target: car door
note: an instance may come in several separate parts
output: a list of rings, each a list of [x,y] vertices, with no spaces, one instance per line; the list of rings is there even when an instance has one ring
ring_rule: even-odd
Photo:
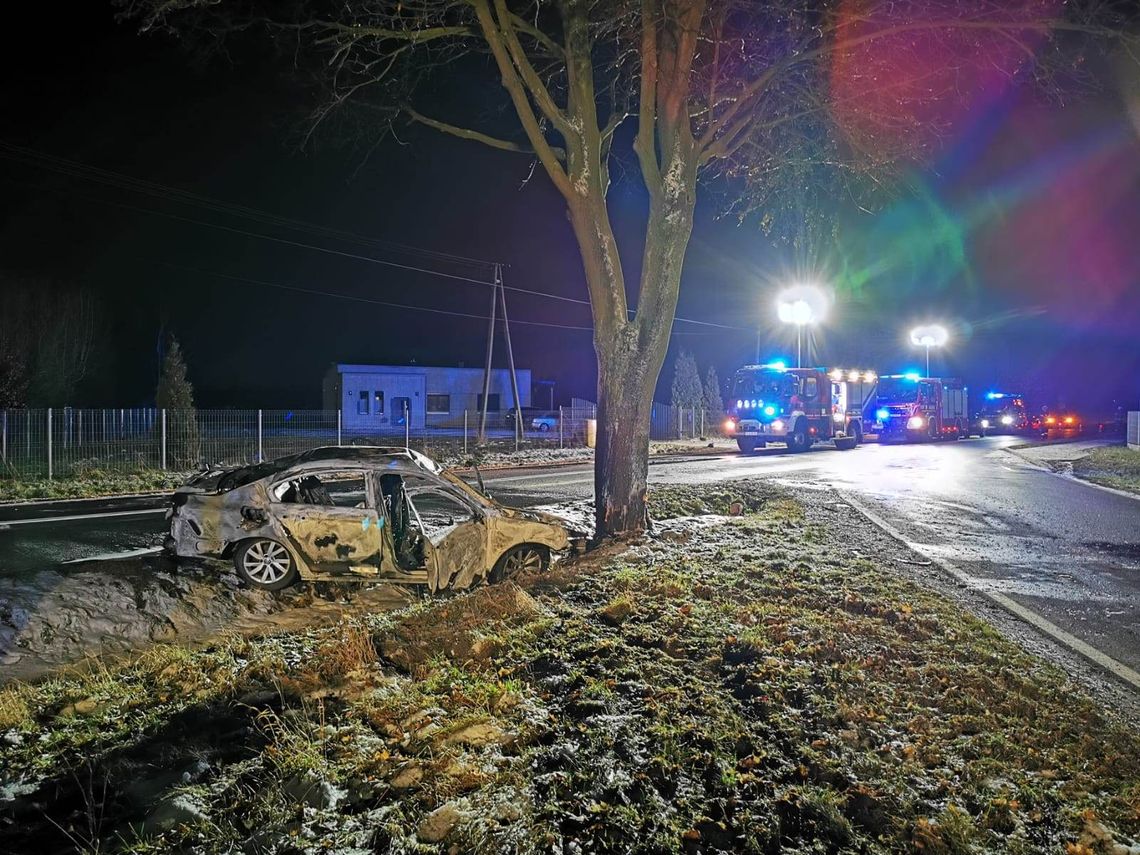
[[[382,522],[377,512],[369,476],[364,470],[341,470],[294,473],[270,486],[270,512],[279,522],[292,546],[313,571],[319,574],[376,576],[380,572]]]
[[[487,563],[488,529],[482,512],[457,492],[424,479],[408,478],[408,498],[413,510],[413,514],[426,542],[425,549],[429,589],[434,592],[448,588],[463,589],[484,576],[488,570]]]

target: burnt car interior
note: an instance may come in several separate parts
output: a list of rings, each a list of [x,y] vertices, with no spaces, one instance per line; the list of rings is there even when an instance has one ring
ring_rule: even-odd
[[[399,566],[405,570],[415,570],[424,567],[426,560],[424,550],[423,534],[413,517],[415,509],[411,506],[402,475],[388,473],[379,476],[380,490],[384,512],[389,523],[394,555]]]

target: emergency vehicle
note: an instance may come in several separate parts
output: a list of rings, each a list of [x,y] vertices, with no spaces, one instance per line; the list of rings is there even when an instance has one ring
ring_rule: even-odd
[[[1027,433],[1032,429],[1031,421],[1025,407],[1022,394],[992,391],[985,394],[983,406],[978,415],[978,427],[986,434],[1013,433]]]
[[[734,436],[741,451],[747,454],[772,442],[784,443],[792,452],[806,451],[813,443],[831,441],[841,450],[850,450],[862,441],[862,411],[875,386],[875,372],[819,368],[787,368],[781,361],[767,364],[744,366],[736,372],[725,425],[726,432]]]
[[[881,442],[956,439],[968,437],[969,423],[967,402],[968,390],[960,380],[952,378],[925,378],[916,373],[881,376],[877,385],[873,427]]]

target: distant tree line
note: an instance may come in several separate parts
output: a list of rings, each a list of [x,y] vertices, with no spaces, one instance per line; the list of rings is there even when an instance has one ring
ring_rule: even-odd
[[[714,366],[709,365],[702,384],[699,367],[695,357],[692,353],[681,350],[674,361],[674,373],[671,391],[671,405],[686,408],[703,408],[709,412],[718,413],[724,409],[718,374]]]
[[[0,367],[0,407],[59,406],[71,404],[78,386],[91,373],[103,351],[104,317],[100,303],[86,287],[0,274]]]

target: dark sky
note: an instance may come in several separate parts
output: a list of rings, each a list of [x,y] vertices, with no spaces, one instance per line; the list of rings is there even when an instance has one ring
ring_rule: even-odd
[[[1023,388],[1040,402],[1103,408],[1115,397],[1135,407],[1140,393],[1140,146],[1119,92],[1136,74],[1107,67],[1102,94],[1060,106],[1010,92],[956,122],[956,134],[938,160],[913,178],[919,192],[877,215],[846,213],[841,244],[814,248],[810,275],[835,286],[838,300],[814,340],[817,361],[892,371],[921,364],[904,333],[914,322],[943,319],[954,332],[939,369],[963,375],[974,388]],[[27,41],[46,24],[22,7],[0,32],[0,140],[107,170],[336,229],[447,254],[504,262],[507,285],[585,299],[580,263],[559,197],[528,159],[414,129],[371,152],[326,144],[300,152],[295,135],[310,96],[271,56],[253,51],[198,66],[164,38],[138,36],[98,2],[53,20],[52,49],[29,52]],[[0,156],[0,274],[87,284],[108,310],[107,360],[76,403],[142,405],[153,395],[156,339],[164,328],[181,339],[201,404],[208,406],[319,406],[320,375],[334,361],[477,365],[484,355],[486,322],[301,293],[245,280],[477,315],[487,314],[488,289],[292,245],[290,241],[478,278],[488,269],[281,228]],[[773,320],[775,289],[805,272],[805,262],[783,245],[774,246],[752,225],[717,219],[713,205],[703,201],[687,262],[679,316],[725,325],[723,329],[678,323],[674,340],[725,375],[754,356],[759,325],[764,358],[790,355],[795,340]],[[595,359],[587,331],[514,324],[516,361],[557,382],[557,398],[592,397]],[[511,320],[587,327],[588,308],[511,292]],[[620,180],[611,196],[615,227],[636,259],[644,191]],[[668,397],[668,363],[658,397]]]

